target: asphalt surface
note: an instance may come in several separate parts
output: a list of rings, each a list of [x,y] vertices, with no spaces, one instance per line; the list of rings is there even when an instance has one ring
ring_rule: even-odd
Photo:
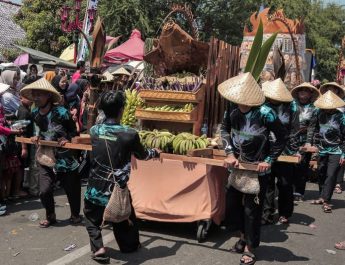
[[[58,265],[62,264],[89,265],[98,263],[91,260],[88,237],[84,225],[72,226],[68,223],[69,213],[66,196],[59,190],[56,197],[56,211],[59,222],[56,226],[44,229],[38,227],[39,220],[34,221],[30,220],[30,214],[37,213],[40,219],[44,217],[44,212],[38,199],[22,200],[8,205],[9,214],[0,218],[0,265],[7,265],[38,265],[43,264]],[[309,200],[317,198],[317,185],[308,183],[307,200],[295,206],[295,212],[288,225],[278,225],[264,226],[262,230],[262,244],[257,250],[258,264],[329,265],[345,265],[345,251],[341,251],[334,248],[334,243],[340,240],[345,240],[345,193],[333,196],[334,211],[330,214],[323,213],[320,206],[310,205]],[[239,264],[240,255],[232,254],[227,250],[237,241],[236,234],[224,228],[216,226],[212,227],[205,243],[198,243],[196,239],[196,231],[197,227],[195,223],[181,224],[170,224],[145,221],[140,221],[140,231],[142,248],[134,254],[121,254],[110,229],[104,229],[103,234],[111,259],[111,264],[162,264],[166,265],[187,264]],[[69,251],[63,249],[71,244],[75,244],[75,248]]]

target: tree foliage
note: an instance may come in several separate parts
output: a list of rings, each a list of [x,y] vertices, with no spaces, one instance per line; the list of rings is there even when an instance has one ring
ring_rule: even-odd
[[[24,0],[23,5],[19,12],[15,17],[16,22],[26,31],[26,38],[23,44],[38,50],[56,55],[57,54],[70,43],[71,36],[62,32],[60,28],[61,24],[60,19],[60,10],[63,4],[67,4],[72,1],[56,0]]]
[[[12,62],[20,55],[20,51],[18,49],[14,48],[2,48],[1,50],[0,48],[0,53],[7,61]]]
[[[235,45],[240,45],[243,37],[243,29],[253,11],[258,11],[261,3],[273,10],[283,8],[288,18],[301,18],[305,21],[307,41],[307,47],[315,49],[317,58],[317,76],[321,79],[334,80],[336,67],[338,60],[338,50],[336,46],[340,44],[340,40],[345,34],[345,9],[335,5],[324,6],[320,0],[265,0],[261,1],[253,0],[194,0],[188,1],[182,0],[99,0],[98,14],[104,19],[107,34],[114,36],[123,35],[122,41],[126,39],[134,28],[138,28],[142,33],[144,38],[154,38],[159,36],[159,30],[166,15],[170,12],[170,8],[173,3],[188,4],[190,5],[196,18],[201,40],[208,41],[211,35]],[[74,0],[24,0],[20,13],[16,17],[17,22],[28,33],[24,45],[52,54],[57,54],[72,42],[72,36],[61,31],[60,13],[59,11],[63,4],[73,5]],[[172,15],[186,31],[191,30],[182,15]]]
[[[142,32],[144,36],[152,38],[156,37],[162,23],[167,14],[170,12],[170,8],[173,3],[186,4],[190,5],[196,17],[201,39],[208,40],[213,35],[233,44],[240,44],[242,39],[243,28],[246,21],[251,13],[259,7],[255,0],[248,0],[244,1],[238,0],[227,1],[219,0],[202,0],[186,1],[182,0],[170,1],[152,0],[154,1],[144,0],[102,0],[99,5],[99,10],[101,15],[105,22],[107,30],[111,35],[123,35],[128,36],[133,28],[138,28]],[[188,32],[189,29],[182,15],[173,15],[172,17],[180,22]]]

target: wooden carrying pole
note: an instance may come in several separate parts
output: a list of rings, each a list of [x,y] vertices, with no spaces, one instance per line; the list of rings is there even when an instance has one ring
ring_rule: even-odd
[[[69,149],[81,150],[92,151],[92,145],[82,144],[67,143],[63,146],[60,146],[57,141],[52,141],[40,140],[38,144],[40,145],[53,147],[57,147]],[[34,144],[31,140],[31,138],[20,137],[16,137],[15,140],[17,142],[29,144]]]

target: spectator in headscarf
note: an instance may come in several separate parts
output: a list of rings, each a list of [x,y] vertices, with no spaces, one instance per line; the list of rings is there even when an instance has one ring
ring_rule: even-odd
[[[40,77],[38,75],[38,69],[36,65],[34,64],[32,64],[29,68],[29,74],[23,79],[23,83],[25,84],[29,84],[39,79]]]
[[[10,88],[3,93],[0,100],[2,104],[6,114],[14,113],[18,110],[20,103],[20,99],[16,88],[17,86],[18,80],[18,76],[16,71],[13,71],[7,70],[1,73],[2,82],[10,86]]]
[[[64,94],[68,87],[68,83],[67,76],[56,75],[52,80],[51,83],[54,87],[60,94]]]

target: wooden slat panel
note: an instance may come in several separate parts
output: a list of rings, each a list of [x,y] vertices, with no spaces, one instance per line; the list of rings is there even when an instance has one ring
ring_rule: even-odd
[[[311,147],[301,147],[300,150],[304,152],[315,153],[319,152],[318,151],[318,148],[314,146],[309,146]]]
[[[39,145],[55,147],[58,147],[68,149],[83,150],[90,151],[92,150],[92,146],[91,145],[81,144],[67,143],[63,146],[61,146],[55,141],[50,141],[40,140],[39,143]],[[16,137],[15,140],[17,142],[29,144],[34,144],[31,140],[30,138],[20,137]]]
[[[292,163],[300,163],[300,158],[296,156],[285,156],[281,155],[283,156],[279,156],[277,160],[277,161],[281,162]]]
[[[192,157],[185,156],[181,155],[169,154],[165,153],[161,153],[160,157],[163,161],[165,159],[176,160],[181,161],[189,163],[196,163],[210,165],[223,167],[224,165],[224,161],[222,160],[212,159],[208,158]],[[241,163],[239,165],[239,169],[243,169],[253,171],[257,171],[257,165],[253,164]]]
[[[204,149],[196,149],[187,151],[187,156],[194,157],[212,157],[213,155],[213,150],[210,148],[206,148]]]

